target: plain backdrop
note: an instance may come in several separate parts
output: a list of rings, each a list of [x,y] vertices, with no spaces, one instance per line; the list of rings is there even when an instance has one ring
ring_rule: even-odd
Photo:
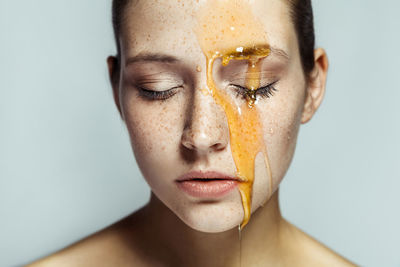
[[[0,266],[18,266],[60,249],[116,221],[134,211],[148,200],[149,190],[138,169],[132,154],[127,133],[114,106],[106,68],[106,56],[115,53],[110,16],[111,0],[59,0],[21,1],[0,0]],[[282,214],[296,225],[339,253],[363,266],[400,266],[400,154],[400,104],[400,33],[400,1],[344,0],[316,0],[314,4],[317,45],[325,47],[330,58],[330,70],[326,97],[320,109],[311,122],[301,128],[296,154],[291,167],[281,187]]]

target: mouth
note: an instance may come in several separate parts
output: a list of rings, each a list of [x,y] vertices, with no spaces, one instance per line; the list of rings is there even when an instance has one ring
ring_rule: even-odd
[[[226,195],[237,187],[239,179],[235,177],[212,171],[204,172],[197,171],[193,171],[183,175],[176,180],[179,189],[191,196],[197,198],[202,198],[211,199],[220,198]]]

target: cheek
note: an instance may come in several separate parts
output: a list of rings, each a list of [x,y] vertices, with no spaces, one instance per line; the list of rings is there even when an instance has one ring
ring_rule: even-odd
[[[275,189],[285,174],[289,166],[295,150],[297,135],[300,124],[304,98],[305,86],[302,86],[303,83],[294,83],[287,81],[286,83],[282,83],[278,93],[270,99],[266,101],[265,108],[260,113],[263,122],[264,140],[267,147],[267,151],[269,158],[272,175],[273,184]]]
[[[175,159],[172,155],[179,155],[178,151],[180,142],[183,125],[183,111],[182,104],[178,96],[172,98],[164,101],[147,101],[140,98],[133,92],[127,92],[123,97],[122,103],[125,121],[130,137],[131,143],[136,159],[141,170],[146,179],[159,176],[158,173],[167,172],[169,167]]]

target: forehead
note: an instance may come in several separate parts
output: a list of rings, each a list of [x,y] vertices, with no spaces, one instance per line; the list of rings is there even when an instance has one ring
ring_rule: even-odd
[[[196,30],[200,24],[214,24],[207,27],[219,27],[218,22],[226,24],[226,18],[229,14],[237,14],[241,10],[234,10],[242,8],[245,4],[251,12],[247,21],[257,21],[265,32],[268,40],[268,44],[283,50],[290,54],[296,51],[297,45],[294,29],[290,17],[289,8],[285,0],[164,0],[133,0],[126,8],[124,14],[125,18],[121,32],[121,46],[123,55],[128,56],[134,56],[144,52],[157,54],[160,53],[173,55],[179,58],[197,57],[202,53]],[[213,8],[215,1],[220,2],[224,7],[220,10],[214,10],[212,16],[214,19],[209,18],[199,22],[199,14],[209,7]],[[242,24],[244,28],[251,27],[251,23],[244,22]],[[221,20],[217,17],[220,12]],[[242,5],[236,5],[239,1]],[[235,15],[232,15],[232,19],[235,19]]]

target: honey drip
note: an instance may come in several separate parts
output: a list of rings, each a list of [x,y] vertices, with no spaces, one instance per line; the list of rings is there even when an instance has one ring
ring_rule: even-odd
[[[242,241],[241,230],[241,226],[239,225],[238,229],[239,245],[239,265],[240,267],[242,266],[241,261],[242,263]]]
[[[251,211],[252,190],[255,173],[255,159],[259,151],[263,153],[269,176],[269,188],[271,196],[272,185],[270,168],[260,120],[256,107],[256,91],[260,85],[262,59],[267,57],[270,53],[270,48],[262,24],[256,20],[249,6],[244,0],[215,0],[207,2],[203,9],[199,11],[198,16],[199,26],[196,32],[200,45],[206,58],[206,64],[207,86],[216,103],[222,107],[226,115],[229,127],[231,151],[237,170],[236,174],[240,181],[238,186],[241,197],[244,213],[244,217],[240,227],[240,231],[249,222]],[[247,103],[239,106],[235,104],[231,96],[225,91],[217,87],[213,77],[214,61],[220,59],[223,67],[228,65],[231,60],[244,60],[248,61],[246,80],[247,91],[246,96]]]

